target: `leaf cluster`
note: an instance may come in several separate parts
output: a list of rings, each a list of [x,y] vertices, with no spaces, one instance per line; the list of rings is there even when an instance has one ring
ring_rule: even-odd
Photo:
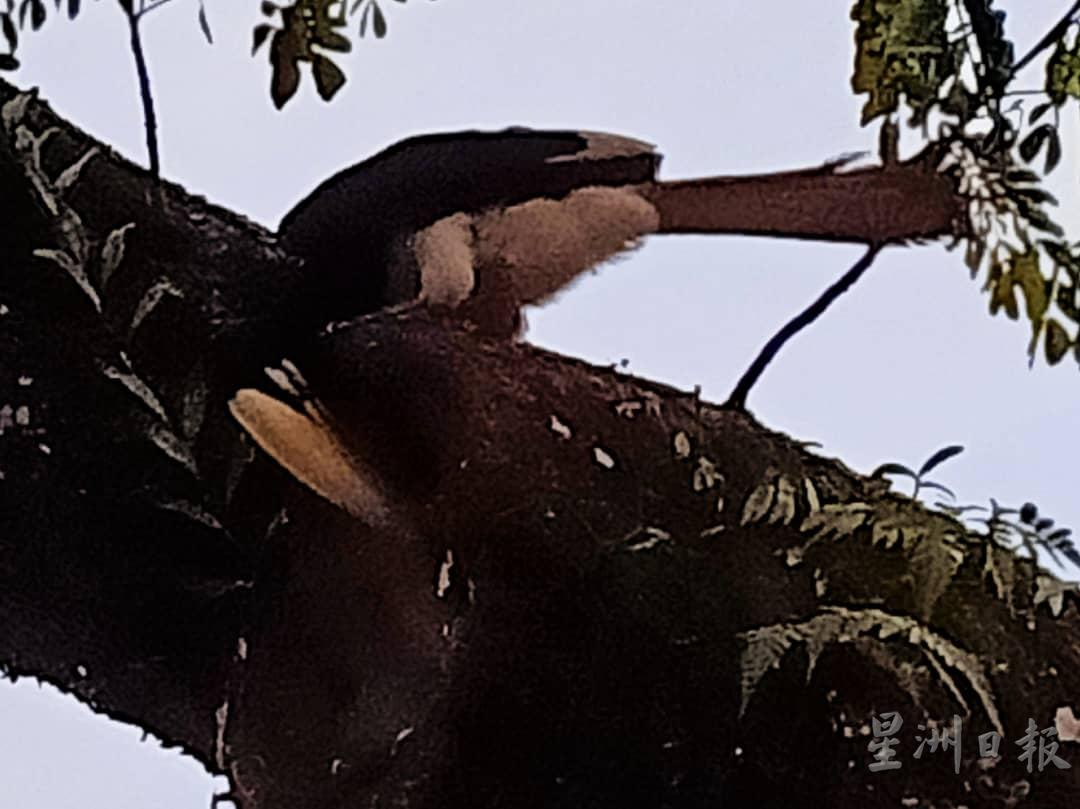
[[[363,38],[370,31],[379,40],[388,33],[388,17],[378,0],[298,0],[285,4],[262,0],[260,7],[263,15],[274,20],[256,25],[253,31],[252,54],[256,53],[265,42],[270,41],[271,99],[279,109],[295,94],[299,86],[301,62],[310,64],[317,92],[323,100],[331,100],[346,82],[345,73],[326,52],[344,53],[351,50],[351,42],[343,33],[349,18],[359,18],[358,35]],[[35,32],[43,26],[48,16],[46,0],[0,0],[0,34],[9,51],[0,55],[0,70],[15,70],[20,66],[16,53],[21,31],[28,26]],[[135,21],[151,10],[166,4],[170,0],[117,0],[118,5],[129,18]],[[203,0],[198,0],[197,21],[206,40],[212,44],[213,38]],[[54,0],[57,11],[64,5],[69,19],[74,19],[80,12],[82,0]],[[393,0],[404,5],[408,0]]]
[[[873,471],[872,477],[878,477],[886,475],[899,475],[909,477],[913,480],[914,486],[911,497],[915,498],[921,489],[931,489],[939,491],[955,500],[955,495],[950,489],[939,483],[925,479],[926,475],[942,463],[963,451],[963,446],[957,445],[951,445],[939,449],[926,460],[916,472],[903,464],[892,462],[882,464]]]
[[[1048,364],[1057,364],[1071,349],[1080,363],[1080,252],[1046,211],[1057,202],[1041,185],[1064,157],[1059,118],[1064,105],[1080,98],[1080,43],[1075,6],[1020,60],[1006,34],[1006,14],[992,7],[992,0],[857,0],[851,14],[857,25],[853,89],[868,96],[861,117],[864,125],[880,117],[886,127],[895,127],[894,117],[907,108],[910,126],[920,128],[924,137],[936,139],[944,156],[939,170],[951,177],[968,206],[965,260],[975,278],[984,268],[991,315],[1003,311],[1014,320],[1023,313],[1033,329],[1027,352],[1032,362],[1041,344]],[[1037,90],[1018,90],[1013,87],[1019,70],[1048,49],[1043,86]],[[1024,102],[1032,97],[1040,99],[1028,110]],[[1041,172],[1024,167],[1038,162]]]
[[[1052,518],[1040,514],[1037,504],[1026,502],[1019,509],[1004,507],[991,497],[989,509],[976,505],[943,508],[958,516],[971,511],[989,512],[987,516],[974,521],[986,527],[988,540],[998,547],[1013,550],[1023,550],[1032,561],[1038,561],[1041,550],[1059,567],[1065,567],[1063,557],[1080,570],[1080,554],[1071,538],[1072,532],[1071,528],[1056,526]]]
[[[1035,503],[1027,502],[1018,509],[1002,507],[992,497],[989,516],[975,520],[987,529],[989,540],[999,547],[1012,549],[1023,548],[1033,560],[1038,558],[1037,549],[1044,550],[1057,565],[1062,566],[1060,554],[1080,568],[1080,551],[1076,550],[1071,539],[1072,529],[1061,527],[1054,528],[1054,519],[1040,515]],[[925,479],[926,475],[945,461],[961,453],[964,448],[959,445],[949,445],[934,452],[917,471],[897,462],[884,463],[873,471],[872,476],[899,475],[912,478],[914,485],[911,497],[915,498],[921,489],[935,490],[955,501],[955,493],[945,485]],[[943,503],[935,504],[944,511],[958,517],[972,511],[988,511],[986,507],[975,505],[956,506]]]
[[[8,53],[0,55],[0,70],[16,70],[20,64],[15,54],[19,40],[19,31],[25,29],[28,22],[32,31],[38,31],[44,24],[48,13],[44,0],[19,0],[16,13],[16,0],[4,0],[4,10],[0,12],[0,31],[8,48]],[[55,7],[58,12],[63,4],[69,19],[74,19],[80,11],[80,0],[55,0]]]
[[[301,63],[310,63],[317,92],[323,100],[330,101],[346,82],[345,72],[323,51],[343,53],[351,50],[351,42],[342,34],[350,17],[359,16],[359,36],[364,37],[369,28],[377,39],[385,38],[388,28],[386,14],[376,0],[297,0],[288,6],[262,0],[261,9],[265,16],[278,19],[279,25],[260,23],[253,31],[252,55],[256,53],[266,41],[270,40],[270,62],[272,67],[271,98],[279,110],[296,92],[299,86]],[[408,0],[394,0],[403,4]]]

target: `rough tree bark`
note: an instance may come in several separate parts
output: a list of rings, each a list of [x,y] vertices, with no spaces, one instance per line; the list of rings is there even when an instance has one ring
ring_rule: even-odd
[[[100,145],[65,192],[58,177],[96,144],[34,100],[0,138],[0,656],[7,674],[47,679],[105,714],[150,730],[231,779],[234,801],[245,809],[360,806],[471,807],[972,806],[1065,806],[1075,799],[1080,767],[1028,773],[1015,745],[1029,718],[1074,733],[1061,709],[1075,704],[1080,668],[1075,594],[960,525],[770,431],[744,413],[722,410],[685,393],[523,345],[487,343],[419,310],[375,314],[323,334],[289,316],[289,300],[304,272],[262,228],[147,175]],[[296,364],[334,412],[370,446],[403,506],[390,527],[371,530],[311,493],[251,447],[226,413],[227,398],[284,356]],[[924,160],[864,172],[827,213],[880,224],[917,210],[929,237],[953,230],[961,201],[941,206],[941,185]],[[956,713],[965,719],[959,775],[949,752],[912,760],[917,723],[948,722]],[[872,715],[900,712],[899,771],[869,772]],[[978,761],[974,735],[997,728],[1004,732],[999,762]],[[28,135],[57,126],[36,157]],[[0,104],[15,98],[15,88],[0,83]],[[894,190],[867,196],[867,184]]]

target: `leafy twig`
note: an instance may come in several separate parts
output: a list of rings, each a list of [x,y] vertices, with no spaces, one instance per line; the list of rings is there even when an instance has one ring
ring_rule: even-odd
[[[922,465],[917,472],[904,465],[893,462],[882,464],[873,471],[871,477],[880,477],[886,475],[901,475],[909,477],[913,480],[914,485],[911,497],[915,499],[921,489],[933,489],[941,492],[954,500],[956,496],[950,489],[939,483],[924,479],[927,474],[946,460],[962,452],[964,448],[959,445],[949,445],[934,452]]]

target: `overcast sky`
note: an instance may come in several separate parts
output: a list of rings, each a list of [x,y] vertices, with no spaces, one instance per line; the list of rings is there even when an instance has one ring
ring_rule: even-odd
[[[144,33],[158,110],[164,176],[270,227],[322,178],[407,135],[431,131],[518,125],[609,130],[657,143],[665,158],[661,174],[670,178],[802,168],[876,144],[876,131],[857,126],[862,101],[849,91],[853,44],[848,2],[810,3],[793,0],[584,0],[549,2],[494,0],[384,3],[391,31],[385,41],[365,40],[341,61],[350,81],[330,106],[319,101],[307,76],[297,97],[280,113],[269,103],[266,52],[250,58],[251,29],[260,19],[257,0],[204,0],[216,44],[206,45],[196,23],[197,0],[174,0],[145,18]],[[1073,365],[1026,367],[1027,326],[987,315],[987,300],[956,252],[929,245],[885,251],[864,279],[815,325],[786,348],[752,393],[749,406],[769,426],[823,444],[823,451],[866,473],[885,460],[917,465],[936,448],[956,442],[967,448],[936,474],[966,502],[1034,500],[1059,523],[1080,528],[1076,460],[1080,455],[1080,376]],[[630,372],[686,388],[700,385],[706,398],[720,402],[767,338],[853,263],[863,248],[746,238],[656,236],[634,255],[584,280],[552,305],[529,314],[530,341],[602,364],[628,359]],[[0,793],[3,805],[25,809],[199,809],[208,806],[214,783],[198,765],[44,687],[0,682]],[[10,78],[23,86],[36,85],[58,112],[135,161],[145,162],[141,116],[125,23],[113,0],[86,4],[75,23],[58,16],[20,43],[23,68]],[[1076,104],[1065,115],[1066,157],[1052,184],[1064,204],[1057,218],[1080,239]],[[1023,53],[1069,5],[1065,0],[994,3],[1023,13],[1008,19],[1008,31]]]

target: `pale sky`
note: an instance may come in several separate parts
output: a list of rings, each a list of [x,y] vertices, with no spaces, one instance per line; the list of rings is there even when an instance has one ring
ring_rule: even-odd
[[[269,103],[267,51],[250,58],[251,28],[261,20],[258,0],[204,0],[216,43],[207,46],[196,23],[196,0],[175,0],[146,17],[143,28],[158,110],[164,176],[270,227],[321,179],[407,135],[432,131],[521,125],[615,131],[659,144],[665,177],[744,173],[812,166],[844,153],[875,148],[877,131],[857,128],[861,100],[849,91],[853,44],[848,2],[705,0],[457,1],[384,3],[391,31],[385,40],[366,39],[340,61],[350,81],[330,106],[318,100],[307,76],[297,97],[280,113]],[[967,448],[934,475],[969,503],[1036,501],[1044,513],[1080,531],[1075,462],[1080,455],[1080,374],[1068,359],[1056,368],[1026,367],[1027,325],[989,316],[981,279],[972,282],[960,254],[929,245],[886,251],[852,291],[782,352],[750,396],[750,407],[767,426],[823,443],[823,451],[864,473],[889,460],[916,466],[937,447],[958,442]],[[722,400],[768,336],[847,269],[863,248],[746,238],[656,236],[635,254],[586,279],[545,309],[529,313],[529,340],[601,364],[629,360],[629,371]],[[0,789],[4,805],[26,809],[204,809],[215,786],[199,765],[55,692],[26,681],[0,684]],[[26,34],[20,46],[22,69],[9,78],[24,87],[35,85],[59,113],[136,161],[145,162],[141,116],[124,19],[112,0],[85,5],[76,22],[51,14],[44,31]],[[1076,105],[1064,115],[1066,156],[1051,185],[1064,203],[1055,218],[1080,239]],[[994,3],[1023,13],[1009,18],[1007,31],[1023,53],[1069,5],[1065,0]],[[1041,83],[1037,69],[1028,76],[1031,88]]]

